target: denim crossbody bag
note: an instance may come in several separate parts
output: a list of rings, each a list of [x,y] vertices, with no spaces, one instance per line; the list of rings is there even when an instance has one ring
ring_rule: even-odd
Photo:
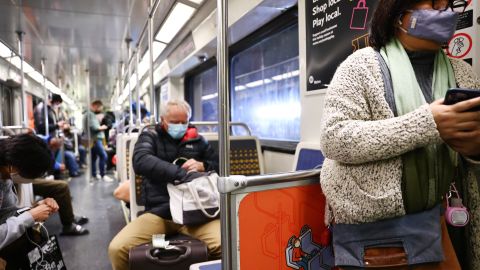
[[[441,206],[438,205],[430,210],[395,218],[368,223],[356,224],[336,224],[332,226],[333,238],[333,245],[335,257],[335,265],[344,268],[379,268],[394,267],[439,262],[444,261],[444,254],[442,246],[441,227],[439,222]]]

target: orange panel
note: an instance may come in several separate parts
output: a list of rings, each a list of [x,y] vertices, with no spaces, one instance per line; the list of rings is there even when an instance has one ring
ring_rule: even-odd
[[[240,263],[241,269],[302,269],[291,265],[293,261],[290,257],[290,266],[287,265],[288,257],[288,250],[295,238],[300,237],[302,251],[309,253],[312,258],[307,269],[330,269],[333,264],[333,257],[330,246],[326,247],[319,245],[325,242],[325,236],[328,240],[328,230],[324,224],[325,199],[319,184],[312,185],[273,190],[255,192],[248,195],[242,200],[239,209],[240,257]]]

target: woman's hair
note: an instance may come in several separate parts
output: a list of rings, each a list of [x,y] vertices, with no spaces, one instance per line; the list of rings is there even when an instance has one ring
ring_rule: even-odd
[[[52,156],[45,142],[40,138],[31,134],[19,134],[0,141],[0,166],[12,166],[16,168],[21,176],[27,178],[32,179],[40,177],[52,167]]]
[[[378,50],[384,46],[394,37],[396,29],[396,25],[402,14],[407,10],[411,8],[415,4],[426,0],[380,0],[375,11],[371,22],[369,42],[372,47]],[[435,2],[435,0],[431,0],[433,5]],[[449,0],[449,2],[453,2],[453,0]]]

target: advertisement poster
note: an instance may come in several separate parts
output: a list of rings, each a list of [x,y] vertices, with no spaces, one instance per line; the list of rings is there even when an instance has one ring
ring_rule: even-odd
[[[377,0],[306,0],[306,19],[307,43],[306,47],[307,61],[307,91],[317,90],[322,89],[327,87],[339,64],[345,60],[348,56],[358,49],[368,46],[368,33],[369,23],[373,14],[374,9],[378,2]]]

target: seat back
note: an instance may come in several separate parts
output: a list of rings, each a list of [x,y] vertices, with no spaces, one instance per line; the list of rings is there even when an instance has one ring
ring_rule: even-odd
[[[129,134],[125,133],[126,134],[121,134],[117,135],[117,169],[118,175],[120,182],[123,182],[129,180],[130,174],[129,176],[130,166],[130,148],[131,140],[138,137],[138,133],[133,133]]]
[[[264,168],[263,157],[260,144],[258,138],[254,136],[230,136],[230,175],[259,175],[264,173]],[[212,146],[218,155],[219,147],[218,135],[215,133],[209,133],[205,134],[202,134]]]
[[[32,206],[35,200],[34,199],[33,186],[30,182],[29,184],[15,184],[17,192],[17,199],[18,197],[17,206],[20,207],[28,207]]]
[[[293,171],[306,170],[317,168],[323,165],[324,157],[320,149],[320,145],[315,143],[304,142],[300,142],[297,146],[295,153]]]
[[[142,187],[142,177],[134,172],[133,165],[133,154],[135,145],[138,139],[138,135],[137,137],[131,139],[129,146],[129,172],[128,170],[129,175],[128,179],[130,180],[130,212],[132,221],[138,217],[139,213],[145,210],[144,204],[141,197]]]

